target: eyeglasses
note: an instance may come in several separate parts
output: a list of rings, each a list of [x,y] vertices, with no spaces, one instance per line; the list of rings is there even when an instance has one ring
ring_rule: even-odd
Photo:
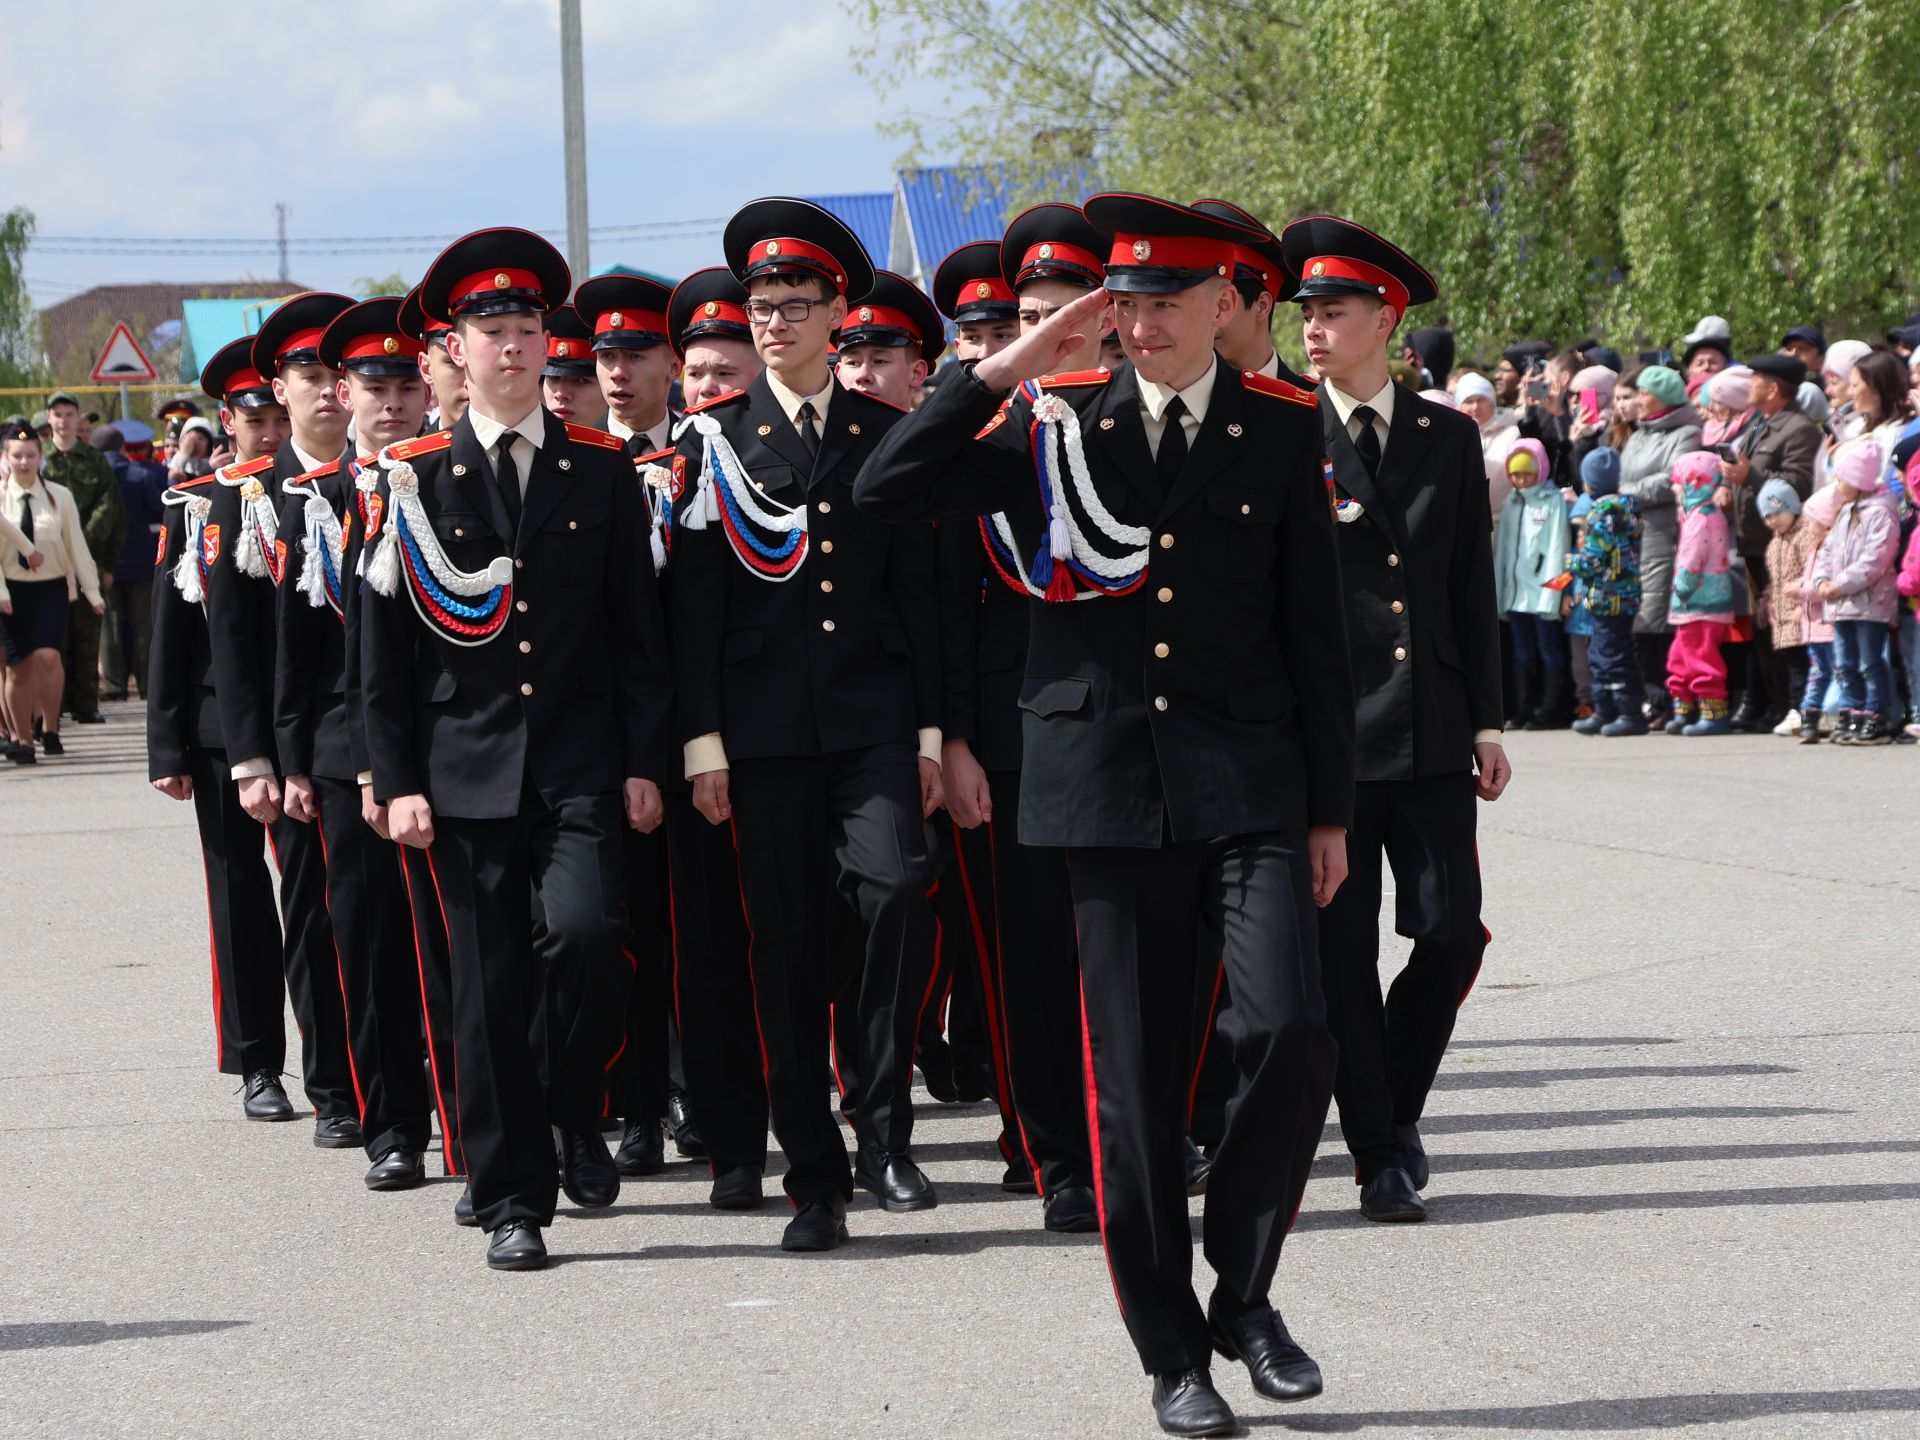
[[[809,318],[811,310],[817,305],[827,303],[826,301],[793,299],[776,304],[756,297],[748,301],[745,307],[750,323],[757,326],[763,326],[771,322],[776,313],[788,324],[802,324]]]

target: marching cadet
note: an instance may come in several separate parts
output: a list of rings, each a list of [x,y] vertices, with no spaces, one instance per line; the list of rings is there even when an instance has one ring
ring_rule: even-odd
[[[285,1059],[284,1013],[286,990],[281,929],[260,831],[241,805],[214,691],[213,658],[204,605],[206,570],[223,548],[221,533],[205,534],[214,475],[185,479],[165,493],[171,519],[162,527],[154,589],[147,734],[150,782],[164,796],[193,802],[205,867],[213,970],[213,998],[218,1070],[243,1077],[243,1110],[249,1120],[288,1121],[295,1116],[280,1079]],[[290,433],[287,411],[252,364],[250,336],[224,346],[202,367],[202,389],[219,405],[221,421],[236,457],[231,469],[265,468]]]
[[[939,801],[938,648],[930,530],[881,527],[852,507],[853,478],[900,410],[833,382],[828,341],[873,282],[872,265],[856,237],[832,214],[806,201],[773,197],[748,204],[731,218],[722,237],[727,264],[748,291],[748,322],[766,370],[743,391],[693,412],[677,446],[673,632],[682,732],[695,807],[713,824],[733,823],[750,938],[749,961],[774,1132],[789,1162],[785,1187],[797,1210],[781,1241],[790,1250],[830,1250],[846,1239],[845,1210],[855,1178],[891,1211],[931,1208],[937,1195],[910,1155],[912,1045],[929,985],[934,937],[923,819]],[[819,1082],[826,1070],[834,891],[858,910],[868,940],[858,1003],[862,1034],[856,1177]]]
[[[1361,226],[1326,216],[1290,224],[1282,237],[1290,269],[1302,276],[1299,293],[1308,358],[1323,377],[1319,398],[1329,485],[1333,487],[1352,667],[1358,694],[1358,778],[1349,848],[1350,877],[1320,923],[1321,978],[1339,1055],[1335,1086],[1342,1132],[1355,1160],[1362,1215],[1377,1221],[1420,1221],[1428,1166],[1416,1127],[1456,1019],[1482,963],[1484,947],[1474,799],[1497,800],[1512,773],[1500,743],[1502,707],[1488,500],[1477,433],[1471,421],[1390,381],[1386,345],[1409,307],[1435,298],[1433,278],[1400,250]],[[1382,1000],[1378,968],[1382,852],[1396,877],[1396,931],[1413,942],[1409,960]]]
[[[318,342],[325,325],[355,302],[344,296],[314,292],[293,297],[271,313],[253,338],[252,363],[289,414],[290,438],[271,455],[218,473],[206,525],[206,607],[221,725],[243,809],[265,827],[281,875],[280,898],[285,934],[284,959],[288,989],[302,1037],[304,1085],[315,1110],[314,1144],[323,1148],[359,1148],[361,1095],[349,1046],[340,961],[327,905],[324,837],[284,812],[274,725],[276,589],[285,575],[290,548],[278,525],[286,482],[337,457],[345,446],[349,417],[337,394],[338,374],[319,361]]]
[[[1083,1232],[1098,1229],[1079,1040],[1080,979],[1065,850],[1019,844],[1016,823],[1020,808],[1022,749],[1020,691],[1026,668],[1031,597],[1018,570],[992,563],[999,537],[975,522],[941,525],[939,535],[946,698],[943,778],[974,897],[990,896],[994,923],[981,950],[1000,1027],[1021,1152],[1013,1157],[1002,1188],[1017,1189],[1022,1171],[1043,1197],[1045,1226],[1056,1232]],[[1103,285],[1106,244],[1075,206],[1044,203],[1017,216],[994,251],[995,277],[1016,303],[1021,331],[1037,329],[1047,315]],[[1059,358],[1066,373],[1094,371],[1101,351],[1096,333],[1081,349]],[[1025,455],[1012,426],[996,425],[982,442]],[[976,363],[1005,346],[959,357]],[[963,325],[968,306],[957,304],[954,318]],[[984,845],[970,838],[984,827]]]
[[[452,321],[447,353],[468,375],[468,410],[451,430],[391,447],[381,456],[383,528],[366,566],[363,675],[373,786],[395,840],[423,851],[448,926],[461,1136],[476,1219],[490,1234],[487,1261],[495,1269],[540,1269],[557,1198],[552,1126],[561,1130],[561,1178],[570,1200],[591,1210],[616,1199],[620,1180],[599,1131],[605,1065],[616,1044],[622,981],[621,832],[658,826],[672,702],[642,498],[616,438],[550,417],[539,403],[544,313],[569,290],[567,266],[553,246],[532,232],[502,227],[465,236],[440,254],[419,287],[423,313]],[[548,1006],[547,1082],[543,1088],[529,1011],[536,995]]]
[[[608,401],[601,391],[588,327],[571,305],[561,305],[546,316],[546,359],[541,371],[543,400],[547,409],[563,422],[576,423],[595,429],[605,429],[608,421]]]
[[[1231,1434],[1238,1422],[1209,1379],[1211,1352],[1246,1360],[1256,1390],[1278,1400],[1318,1394],[1322,1376],[1270,1305],[1268,1289],[1324,1123],[1335,1061],[1319,988],[1314,912],[1339,888],[1352,793],[1353,697],[1313,397],[1284,382],[1230,368],[1213,352],[1214,333],[1235,305],[1230,270],[1244,229],[1168,201],[1116,193],[1089,199],[1083,213],[1107,242],[1106,280],[1129,361],[1116,372],[1051,373],[1101,332],[1110,296],[1090,292],[935,394],[885,439],[856,486],[863,510],[901,523],[986,514],[1031,604],[1019,831],[1023,844],[1066,847],[1080,944],[1086,1076],[1101,1228],[1123,1318],[1148,1373],[1158,1422],[1172,1434]],[[1193,1292],[1183,1151],[1195,984],[1222,964],[1233,1003],[1221,1020],[1241,1080],[1205,1195],[1205,1251],[1219,1278],[1204,1312]],[[989,425],[1060,455],[1036,474],[1029,447],[975,442]]]
[[[593,359],[602,394],[611,410],[606,428],[620,440],[644,435],[644,454],[669,449],[672,443],[669,397],[679,364],[668,342],[666,312],[671,291],[665,286],[645,277],[611,273],[582,282],[575,295],[575,307],[592,332]]]
[[[405,886],[393,845],[362,819],[362,799],[348,713],[351,700],[346,673],[349,592],[357,579],[347,567],[347,534],[357,515],[356,471],[381,448],[418,436],[427,403],[418,361],[423,346],[398,330],[399,297],[380,297],[350,307],[328,324],[316,345],[320,366],[341,374],[340,398],[351,416],[353,443],[370,453],[357,463],[352,450],[285,483],[279,528],[298,573],[283,575],[277,591],[274,726],[287,817],[316,829],[324,846],[327,909],[333,925],[365,1150],[372,1164],[364,1180],[370,1190],[401,1190],[422,1184],[429,1133],[428,1100],[420,1059],[421,1009]]]
[[[1195,202],[1193,208],[1253,232],[1237,246],[1233,272],[1233,288],[1240,303],[1220,329],[1215,348],[1231,366],[1287,381],[1298,389],[1311,386],[1281,360],[1271,338],[1275,308],[1292,297],[1300,277],[1289,271],[1279,237],[1245,210],[1224,200],[1206,199]]]
[[[424,428],[427,434],[451,428],[465,412],[467,402],[466,373],[451,360],[447,348],[447,340],[452,328],[447,322],[427,316],[420,308],[418,287],[405,298],[398,321],[401,333],[423,342],[424,348],[419,360],[420,372],[429,388],[431,400]]]

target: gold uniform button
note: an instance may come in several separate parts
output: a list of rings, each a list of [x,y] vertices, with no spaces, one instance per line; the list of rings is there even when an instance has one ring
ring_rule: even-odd
[[[523,600],[516,602],[516,610],[520,613],[526,613],[528,609],[528,604]]]
[[[1396,661],[1404,661],[1407,657],[1407,650],[1403,647],[1396,647],[1393,653]]]
[[[520,687],[520,691],[523,696],[530,696],[533,692],[533,687],[531,683],[527,682],[523,682]]]
[[[822,620],[822,628],[824,632],[831,633],[835,631],[836,627],[835,623],[832,619]]]
[[[1170,646],[1164,642],[1155,644],[1154,651],[1155,657],[1163,659],[1168,658],[1170,654]]]
[[[1251,508],[1250,504],[1243,503],[1240,508],[1240,512],[1243,516],[1247,516],[1251,514]]]
[[[578,531],[578,521],[569,521],[568,525],[569,531]]]
[[[1157,599],[1162,603],[1169,603],[1173,598],[1173,591],[1171,587],[1161,587],[1157,593]]]
[[[823,500],[817,503],[817,509],[820,514],[826,514],[831,513],[832,506],[830,501]]]
[[[830,540],[822,540],[821,545],[822,553],[829,554],[833,553],[834,547],[834,543]]]
[[[524,569],[524,560],[520,558],[515,558],[513,563],[515,570]]]
[[[1387,558],[1387,562],[1390,567],[1397,567],[1400,563],[1400,558],[1397,553],[1390,553]]]
[[[1162,696],[1156,696],[1153,702],[1155,709],[1162,712],[1167,711],[1169,703],[1166,697]]]
[[[457,527],[454,530],[454,534],[455,538],[464,538],[464,529]]]
[[[1391,607],[1392,612],[1398,614],[1404,612],[1405,607],[1403,601],[1396,600],[1391,603]]]
[[[832,580],[822,580],[820,584],[820,588],[823,593],[831,593],[834,588]]]
[[[532,647],[530,642],[522,640],[517,646],[522,654],[531,653]]]
[[[1175,537],[1169,533],[1161,536],[1159,540],[1159,544],[1162,549],[1171,549],[1175,543]]]

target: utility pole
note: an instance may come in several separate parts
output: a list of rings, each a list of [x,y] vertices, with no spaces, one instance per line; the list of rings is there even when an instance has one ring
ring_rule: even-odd
[[[563,102],[563,131],[567,226],[567,257],[575,281],[586,278],[590,272],[581,17],[579,0],[559,0]]]
[[[290,284],[290,273],[288,259],[288,246],[286,222],[289,211],[285,202],[278,202],[275,206],[277,222],[279,269],[278,280],[283,285]]]

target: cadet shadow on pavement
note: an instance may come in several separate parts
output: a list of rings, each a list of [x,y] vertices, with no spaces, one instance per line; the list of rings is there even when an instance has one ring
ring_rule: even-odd
[[[1654,1431],[1714,1423],[1749,1422],[1788,1416],[1843,1415],[1920,1410],[1920,1388],[1888,1388],[1856,1390],[1675,1395],[1584,1400],[1540,1405],[1322,1414],[1309,1413],[1269,1414],[1241,1417],[1249,1429],[1276,1428],[1309,1433],[1351,1433],[1374,1429],[1475,1428],[1513,1430],[1521,1433],[1575,1431]]]
[[[830,1264],[837,1260],[895,1260],[926,1256],[968,1255],[991,1249],[1045,1247],[1099,1247],[1098,1234],[1058,1234],[1044,1230],[1038,1222],[1019,1229],[927,1232],[869,1231],[861,1227],[862,1211],[853,1211],[851,1239],[829,1257],[784,1252],[778,1249],[780,1218],[762,1213],[760,1219],[768,1225],[764,1242],[750,1244],[665,1244],[632,1251],[555,1253],[550,1256],[550,1266],[592,1262],[654,1262],[678,1260],[755,1259]],[[870,1220],[881,1218],[881,1212],[870,1210],[863,1213]]]
[[[1429,1224],[1477,1224],[1556,1216],[1628,1211],[1654,1211],[1920,1200],[1920,1183],[1871,1184],[1730,1188],[1704,1188],[1699,1190],[1564,1196],[1520,1193],[1475,1193],[1427,1196]],[[1354,1209],[1303,1214],[1294,1227],[1294,1232],[1331,1228],[1356,1228],[1371,1225]]]
[[[1468,1040],[1452,1040],[1448,1050],[1511,1048],[1610,1048],[1676,1044],[1682,1042],[1672,1037],[1538,1037],[1532,1038]]]
[[[247,1320],[160,1320],[125,1322],[77,1321],[0,1324],[0,1352],[80,1347],[113,1341],[180,1337],[212,1333],[249,1324]]]
[[[1706,1105],[1543,1112],[1496,1112],[1479,1114],[1427,1116],[1419,1124],[1423,1140],[1435,1135],[1605,1126],[1661,1120],[1757,1120],[1853,1114],[1850,1110],[1819,1107],[1783,1106]],[[1337,1123],[1328,1123],[1322,1137],[1332,1142],[1341,1138]]]
[[[712,1211],[703,1195],[676,1203],[620,1203],[593,1212],[563,1205],[555,1214],[581,1219],[609,1216],[638,1215],[718,1215],[724,1212]],[[941,1207],[959,1204],[1017,1202],[1038,1205],[1035,1195],[1002,1191],[996,1183],[948,1180],[935,1177],[935,1186]],[[744,1218],[773,1211],[786,1200],[776,1184],[766,1191],[766,1202],[759,1212],[737,1212]],[[861,1191],[849,1205],[849,1214],[879,1213],[870,1196]],[[637,1182],[629,1181],[623,1184],[622,1196]]]
[[[1920,1153],[1920,1140],[1865,1140],[1853,1141],[1600,1147],[1580,1150],[1460,1154],[1429,1153],[1434,1173],[1444,1175],[1470,1172],[1512,1170],[1558,1170],[1670,1163],[1788,1159],[1842,1155]],[[1314,1176],[1352,1176],[1352,1162],[1345,1154],[1319,1156],[1312,1172]]]
[[[1603,1080],[1669,1078],[1701,1078],[1772,1075],[1798,1073],[1796,1067],[1748,1062],[1738,1063],[1686,1065],[1631,1065],[1520,1070],[1457,1069],[1437,1076],[1433,1090],[1468,1090],[1506,1088],[1539,1088],[1552,1083]]]

